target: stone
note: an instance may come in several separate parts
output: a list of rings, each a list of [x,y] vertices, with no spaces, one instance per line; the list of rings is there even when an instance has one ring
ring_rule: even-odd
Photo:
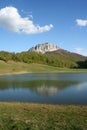
[[[57,47],[59,46],[49,43],[42,43],[44,44],[39,44],[34,47],[30,48],[29,51],[32,52],[38,52],[39,53],[40,52],[44,54],[44,53],[49,52],[55,51],[61,48]]]

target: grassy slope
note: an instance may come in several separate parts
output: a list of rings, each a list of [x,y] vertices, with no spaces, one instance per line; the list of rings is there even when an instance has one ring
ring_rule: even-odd
[[[29,64],[24,63],[20,62],[16,62],[10,61],[6,63],[7,62],[1,61],[0,62],[0,74],[13,73],[18,73],[16,72],[20,73],[35,72],[87,72],[87,69],[72,69],[62,68],[54,67],[46,65],[33,63]]]
[[[0,103],[0,130],[87,130],[87,106],[79,106],[67,105],[69,106],[61,105],[54,105],[38,104],[20,103]]]

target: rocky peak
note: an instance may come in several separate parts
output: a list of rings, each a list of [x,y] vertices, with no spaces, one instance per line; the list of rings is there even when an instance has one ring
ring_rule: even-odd
[[[59,46],[49,43],[42,43],[44,44],[39,44],[34,47],[30,48],[29,51],[39,52],[43,53],[55,51],[61,48],[57,47]]]

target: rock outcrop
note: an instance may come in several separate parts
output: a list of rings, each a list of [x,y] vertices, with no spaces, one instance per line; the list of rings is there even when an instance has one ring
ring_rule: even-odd
[[[44,54],[44,53],[49,52],[55,51],[61,49],[59,47],[53,44],[49,43],[42,43],[44,44],[39,44],[34,47],[30,48],[29,51],[40,52]]]

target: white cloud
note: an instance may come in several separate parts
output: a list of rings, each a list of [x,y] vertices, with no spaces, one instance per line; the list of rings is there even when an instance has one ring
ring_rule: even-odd
[[[87,20],[77,19],[76,22],[78,26],[87,26]]]
[[[87,56],[87,49],[86,48],[82,48],[79,47],[74,49],[76,51],[74,52],[82,55]]]
[[[83,51],[83,48],[75,48],[75,52],[80,53]]]
[[[52,24],[43,26],[42,27],[38,25],[35,25],[32,20],[29,19],[29,17],[22,18],[19,13],[17,9],[14,7],[7,7],[0,9],[0,26],[5,28],[13,32],[22,33],[29,34],[33,34],[45,32],[50,30],[54,27],[53,26]]]

